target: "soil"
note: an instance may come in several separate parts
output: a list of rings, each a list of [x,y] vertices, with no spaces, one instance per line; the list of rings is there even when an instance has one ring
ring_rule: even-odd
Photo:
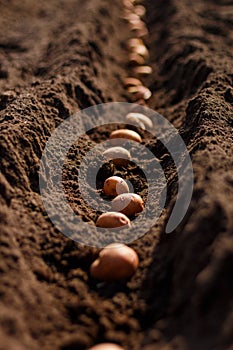
[[[0,0],[0,41],[0,205],[0,277],[0,350],[58,350],[84,349],[101,342],[116,342],[126,349],[143,350],[169,349],[212,350],[233,349],[233,163],[232,159],[233,95],[232,49],[233,45],[233,5],[231,0],[194,1],[182,0],[144,0],[147,11],[146,21],[149,31],[146,42],[150,52],[150,63],[154,73],[143,80],[153,93],[148,105],[166,117],[178,129],[186,144],[193,162],[195,181],[192,201],[184,220],[172,234],[165,234],[164,229],[177,194],[176,172],[164,149],[156,147],[156,141],[145,139],[160,160],[167,175],[169,190],[168,201],[159,221],[146,235],[130,244],[139,254],[140,265],[135,275],[127,282],[100,284],[89,276],[89,267],[98,254],[98,249],[81,245],[67,238],[53,226],[43,206],[40,194],[38,173],[41,156],[47,140],[57,126],[70,115],[82,109],[99,103],[115,101],[131,101],[122,81],[129,75],[126,42],[132,35],[124,19],[121,1],[97,0],[40,0]],[[63,184],[71,204],[86,221],[94,221],[97,216],[79,196],[74,169],[76,162],[80,161],[78,153],[70,150]],[[103,174],[123,174],[129,177],[134,174],[135,190],[146,196],[146,186],[137,167],[133,165],[128,170],[109,167],[101,170],[97,181],[100,188]],[[100,132],[95,129],[89,142],[100,141],[102,136],[106,139],[110,131],[107,127]],[[77,145],[84,153],[88,148],[84,140]]]

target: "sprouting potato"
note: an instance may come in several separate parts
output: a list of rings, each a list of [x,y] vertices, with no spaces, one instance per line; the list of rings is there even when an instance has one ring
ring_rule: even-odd
[[[124,280],[130,278],[135,272],[137,268],[139,263],[139,259],[137,253],[131,248],[123,244],[117,243],[112,243],[104,248],[100,253],[98,258],[93,262],[90,268],[90,272],[91,276],[97,279],[105,281],[113,281]]]
[[[136,132],[132,130],[124,129],[120,129],[113,131],[110,135],[110,139],[120,138],[134,140],[132,141],[140,142],[142,141],[141,136]]]
[[[127,165],[129,160],[130,160],[131,156],[129,151],[122,147],[116,146],[117,147],[112,147],[103,152],[103,155],[107,160],[111,160],[115,165]]]
[[[124,214],[129,217],[133,216],[143,211],[144,209],[144,203],[142,197],[134,193],[125,193],[120,195],[119,195],[113,199],[112,204],[112,210],[118,212],[120,212]]]
[[[121,213],[117,212],[106,212],[99,216],[99,217],[97,220],[96,225],[97,227],[108,228],[113,228],[117,227],[126,226],[130,227],[130,222],[129,218],[125,215]]]
[[[153,126],[153,124],[150,118],[145,115],[141,113],[137,113],[131,112],[126,115],[126,120],[135,124],[139,126],[142,124],[144,126],[143,129],[145,129],[145,127],[151,129]]]
[[[105,180],[104,184],[103,191],[105,195],[111,197],[115,197],[120,194],[129,192],[129,188],[125,180],[120,177],[116,176],[112,176]]]

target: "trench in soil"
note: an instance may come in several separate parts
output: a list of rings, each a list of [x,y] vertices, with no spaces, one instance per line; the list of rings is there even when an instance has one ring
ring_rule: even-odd
[[[98,254],[97,249],[81,246],[65,238],[51,223],[42,205],[38,185],[38,171],[40,158],[47,139],[52,132],[63,120],[76,111],[99,103],[111,101],[131,101],[123,85],[124,78],[128,75],[126,41],[130,36],[127,25],[121,18],[122,10],[118,4],[107,1],[93,1],[85,2],[69,1],[56,6],[56,1],[35,3],[24,0],[19,8],[17,2],[2,3],[4,37],[0,43],[1,55],[0,79],[1,123],[1,247],[3,258],[1,262],[2,282],[0,289],[2,302],[1,308],[2,348],[14,349],[18,347],[34,349],[84,349],[103,340],[117,342],[129,349],[154,348],[225,349],[231,342],[231,318],[230,314],[232,269],[232,165],[232,74],[231,67],[232,23],[229,1],[197,2],[191,4],[186,0],[146,1],[147,13],[146,20],[150,33],[146,43],[149,49],[153,75],[143,80],[153,93],[148,105],[163,115],[179,129],[192,156],[195,175],[195,185],[192,203],[184,220],[174,233],[165,236],[163,230],[177,193],[176,172],[171,159],[164,148],[153,140],[145,139],[149,147],[160,159],[168,182],[169,194],[166,209],[157,224],[144,236],[130,245],[138,252],[141,263],[134,277],[129,282],[99,285],[89,277],[89,266]],[[75,166],[80,160],[74,147],[70,152],[66,168],[67,172],[66,188],[71,202],[77,207],[84,220],[96,219],[95,215],[77,195]],[[136,190],[142,194],[145,189],[137,169],[133,168]],[[102,129],[101,136],[94,134],[95,141],[108,137],[109,129]],[[126,170],[113,169],[115,173],[130,178],[131,174]],[[86,149],[86,139],[79,145],[83,155]]]

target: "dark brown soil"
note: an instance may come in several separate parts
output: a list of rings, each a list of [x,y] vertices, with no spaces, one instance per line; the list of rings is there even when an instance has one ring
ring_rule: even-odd
[[[232,159],[233,95],[232,49],[233,45],[233,5],[231,0],[196,1],[180,0],[146,0],[147,14],[146,20],[150,34],[146,41],[151,53],[150,63],[154,70],[154,74],[145,79],[145,84],[154,92],[148,106],[162,114],[178,128],[191,154],[195,176],[195,183],[192,201],[187,215],[175,232],[168,235],[164,233],[164,228],[176,195],[176,172],[164,154],[160,154],[163,166],[166,171],[170,190],[166,209],[158,223],[142,238],[130,244],[140,256],[140,266],[134,277],[126,283],[98,284],[89,277],[89,266],[98,253],[97,249],[82,246],[63,236],[52,224],[43,207],[39,191],[38,174],[40,159],[48,137],[61,122],[76,111],[100,103],[114,101],[130,101],[122,82],[128,73],[125,43],[130,34],[127,24],[122,18],[122,5],[120,1],[98,0],[41,0],[0,0],[0,129],[0,153],[1,157],[0,188],[0,252],[0,350],[58,350],[84,350],[99,342],[117,342],[126,349],[143,350],[165,349],[232,350],[233,342],[233,163]],[[74,163],[68,162],[64,184],[71,202],[83,216],[84,220],[95,220],[96,216],[81,199],[72,195],[72,187],[75,193],[75,174],[71,175]],[[137,191],[145,193],[145,184],[135,183]],[[85,140],[77,146],[85,152]],[[101,131],[106,138],[110,128]],[[97,131],[92,137],[98,141]],[[137,169],[132,167],[137,179]]]

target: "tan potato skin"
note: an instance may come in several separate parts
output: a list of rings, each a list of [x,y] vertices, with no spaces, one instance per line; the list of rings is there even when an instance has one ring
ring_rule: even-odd
[[[146,62],[145,61],[144,57],[136,52],[134,52],[130,54],[129,57],[129,63],[132,65],[142,65]]]
[[[143,45],[143,43],[142,39],[138,38],[132,38],[128,40],[128,45],[129,49],[133,48],[139,45]]]
[[[148,75],[152,73],[152,68],[149,66],[137,66],[139,67],[135,67],[134,70],[136,74]]]
[[[141,197],[138,195],[134,193],[126,193],[128,194],[123,194],[116,196],[112,202],[112,210],[117,212],[121,212],[127,216],[133,216],[142,211],[143,211],[144,207],[144,203]]]
[[[112,161],[115,165],[119,165],[119,166],[128,164],[128,160],[130,160],[131,156],[129,152],[129,151],[122,147],[116,146],[117,147],[112,147],[106,150],[103,154],[105,158]]]
[[[137,268],[139,263],[139,259],[137,253],[131,248],[123,244],[114,243],[105,247],[100,253],[98,258],[92,264],[90,268],[90,272],[91,276],[97,279],[105,281],[113,281],[124,280],[130,278],[135,272]]]
[[[130,221],[128,217],[121,213],[117,212],[108,212],[99,216],[98,220],[97,218],[96,226],[99,227],[106,228],[110,228],[121,227],[126,225],[129,227],[131,226]]]
[[[122,347],[116,344],[112,343],[101,343],[103,344],[99,344],[94,346],[88,349],[91,350],[125,350]]]
[[[120,194],[127,193],[129,193],[129,188],[125,180],[120,177],[116,176],[112,176],[105,180],[104,184],[103,191],[105,195],[111,197],[115,197]]]
[[[120,138],[129,139],[140,143],[142,140],[140,135],[136,132],[132,130],[124,129],[120,129],[113,131],[110,135],[110,139]]]
[[[147,128],[152,128],[153,126],[153,124],[150,118],[145,115],[141,113],[139,113],[131,112],[126,115],[126,120],[129,121],[137,122],[139,124],[140,122],[144,124]]]
[[[126,87],[131,86],[137,86],[142,85],[142,82],[138,79],[133,77],[129,77],[124,80],[124,84]]]
[[[134,10],[135,14],[141,17],[143,17],[146,13],[146,8],[144,6],[140,5],[136,5],[134,8]]]
[[[147,88],[144,86],[139,86],[135,88],[135,98],[137,99],[141,99],[141,98],[145,100],[148,100],[152,95],[151,91]]]
[[[144,58],[148,58],[149,55],[147,50],[145,46],[139,46],[134,49],[134,53],[135,53],[143,57]],[[145,60],[144,61],[145,63]]]

